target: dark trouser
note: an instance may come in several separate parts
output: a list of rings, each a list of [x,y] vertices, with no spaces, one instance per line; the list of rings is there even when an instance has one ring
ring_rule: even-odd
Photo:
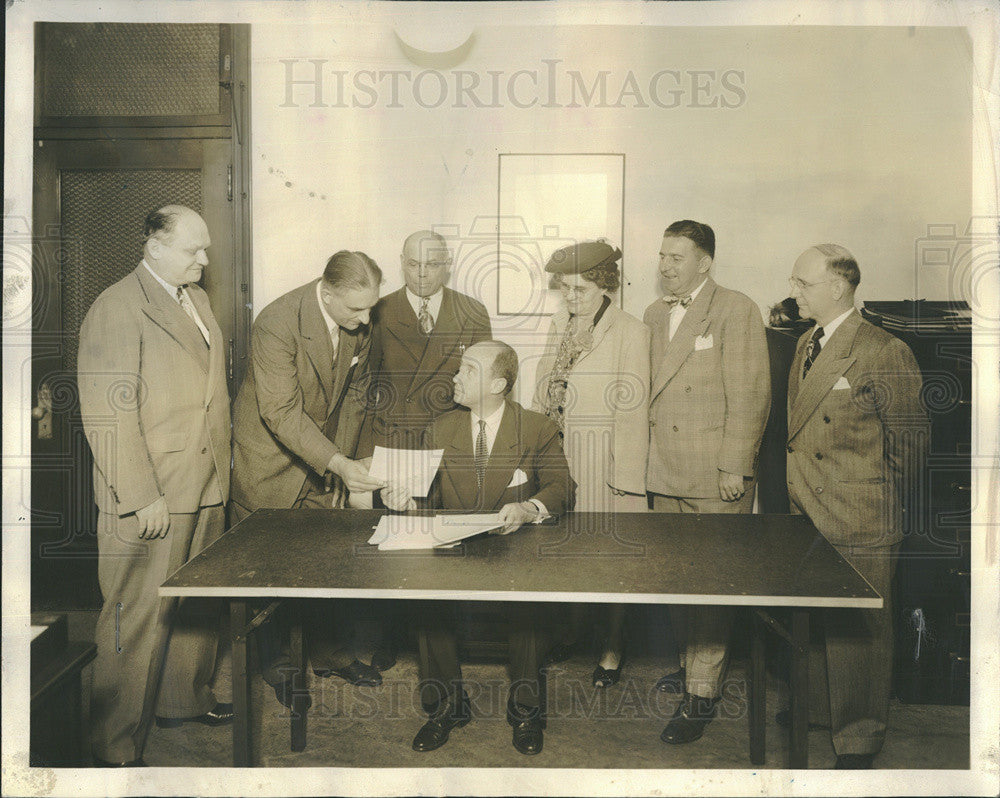
[[[433,707],[447,698],[457,702],[462,690],[462,674],[458,654],[456,633],[455,606],[449,602],[423,601],[415,608],[418,615],[418,657],[421,700],[425,707]],[[533,710],[541,705],[541,686],[539,672],[547,645],[542,612],[536,604],[504,602],[501,609],[508,622],[508,650],[511,685],[508,700]]]
[[[834,748],[837,754],[876,754],[881,750],[886,732],[893,660],[892,581],[897,560],[898,545],[868,548],[835,546],[838,552],[857,569],[883,598],[884,606],[880,609],[827,609],[815,614],[818,644],[810,647],[809,674],[811,721],[830,726]]]

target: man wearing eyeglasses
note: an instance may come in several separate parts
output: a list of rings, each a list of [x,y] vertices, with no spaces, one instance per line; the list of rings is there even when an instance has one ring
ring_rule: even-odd
[[[927,419],[920,401],[921,373],[907,344],[863,319],[854,307],[855,290],[860,282],[860,269],[850,251],[836,244],[820,244],[806,250],[794,263],[790,284],[802,317],[815,319],[817,326],[800,337],[789,377],[788,408],[787,483],[793,512],[807,514],[818,529],[884,598],[880,610],[824,610],[821,617],[826,647],[810,651],[810,725],[830,727],[839,769],[871,768],[885,738],[892,665],[891,583],[903,527],[903,503],[910,481],[920,466],[928,434]]]
[[[677,513],[748,513],[752,512],[758,451],[769,410],[771,392],[767,346],[761,313],[755,303],[743,294],[717,285],[709,274],[715,254],[715,234],[710,226],[689,219],[672,223],[665,231],[659,255],[659,269],[666,295],[648,307],[643,320],[651,329],[650,445],[647,472],[647,490],[652,494],[654,511]],[[659,679],[658,690],[683,693],[683,698],[660,738],[671,745],[697,741],[717,712],[734,613],[727,607],[694,606],[670,610],[679,649],[679,668]]]

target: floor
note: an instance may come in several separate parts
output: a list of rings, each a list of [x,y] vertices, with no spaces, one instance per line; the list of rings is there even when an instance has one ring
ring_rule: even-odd
[[[308,716],[308,745],[302,753],[291,752],[288,713],[257,675],[252,682],[252,722],[256,763],[270,767],[469,767],[656,768],[749,768],[745,660],[738,659],[730,664],[718,718],[710,724],[701,740],[684,746],[668,746],[658,739],[679,698],[652,688],[663,667],[659,657],[638,657],[627,662],[620,684],[598,691],[589,683],[594,661],[581,655],[549,668],[548,717],[543,753],[527,758],[514,751],[504,713],[507,687],[506,668],[500,663],[480,662],[464,666],[465,681],[479,686],[472,694],[474,721],[453,733],[447,745],[431,753],[416,753],[409,745],[424,719],[415,696],[417,677],[414,652],[404,651],[379,688],[355,688],[338,679],[322,679],[309,674],[314,704]],[[969,767],[969,706],[910,705],[892,701],[886,745],[876,761],[877,768],[965,769]],[[144,756],[149,765],[198,767],[225,766],[231,763],[232,729],[186,724],[178,729],[152,728]],[[787,733],[773,722],[774,711],[786,705],[786,689],[773,675],[768,682],[766,768],[784,768],[788,754]],[[830,768],[835,759],[828,731],[809,732],[810,768]],[[96,613],[70,613],[70,636],[84,640],[96,619]],[[229,660],[225,657],[218,671],[216,691],[221,700],[229,699]]]

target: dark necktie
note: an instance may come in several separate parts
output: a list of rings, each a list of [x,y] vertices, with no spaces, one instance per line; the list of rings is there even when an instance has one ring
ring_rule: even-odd
[[[820,339],[824,335],[824,331],[822,327],[817,327],[807,345],[802,377],[805,378],[821,350]]]
[[[477,480],[477,489],[481,490],[483,485],[488,457],[486,430],[486,424],[485,420],[479,419],[479,430],[475,444],[474,459],[474,464]]]
[[[683,297],[671,295],[664,297],[664,300],[671,310],[679,304],[683,308],[688,307],[692,301],[691,294]]]

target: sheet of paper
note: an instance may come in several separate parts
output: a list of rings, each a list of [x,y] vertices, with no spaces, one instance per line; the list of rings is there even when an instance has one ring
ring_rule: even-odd
[[[378,546],[379,550],[416,550],[451,546],[464,539],[503,526],[496,514],[420,516],[386,514],[381,519],[367,543]]]
[[[370,476],[384,481],[390,484],[404,484],[413,497],[425,497],[429,491],[443,456],[443,449],[432,450],[392,449],[376,446],[373,453],[372,463],[369,472]]]

